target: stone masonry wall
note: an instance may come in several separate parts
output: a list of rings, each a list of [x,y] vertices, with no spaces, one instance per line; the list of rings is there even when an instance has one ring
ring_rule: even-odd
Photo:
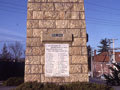
[[[86,28],[85,19],[84,4],[84,0],[28,0],[28,4],[27,19],[27,43],[26,52],[25,71],[25,82],[31,81],[46,82],[56,82],[60,83],[65,82],[78,82],[76,81],[84,82],[88,82],[88,64],[87,57],[86,38]],[[73,34],[73,41],[71,42],[53,42],[55,43],[67,43],[71,46],[69,47],[70,53],[69,51],[70,72],[69,70],[70,76],[68,77],[46,78],[45,75],[44,71],[45,63],[45,56],[44,58],[45,51],[44,42],[42,42],[41,37],[42,33],[45,32],[53,32],[56,31],[60,31],[64,33],[69,33]],[[48,42],[51,43],[53,43],[52,42]]]

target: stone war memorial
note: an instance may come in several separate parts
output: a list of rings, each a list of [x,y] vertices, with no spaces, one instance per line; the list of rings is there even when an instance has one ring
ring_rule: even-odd
[[[51,82],[52,83],[60,83],[81,82],[87,82],[89,81],[88,74],[88,68],[87,51],[86,42],[87,44],[86,37],[86,28],[85,19],[84,4],[84,0],[28,0],[28,4],[27,9],[28,7],[27,14],[27,40],[25,68],[25,82],[33,81],[37,81],[43,83]]]

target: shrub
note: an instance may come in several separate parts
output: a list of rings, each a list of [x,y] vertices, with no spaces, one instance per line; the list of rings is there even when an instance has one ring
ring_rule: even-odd
[[[24,83],[24,78],[18,77],[12,77],[10,78],[2,83],[4,84],[2,85],[7,86],[17,86],[23,83]]]
[[[24,83],[19,86],[15,89],[13,90],[114,90],[114,89],[108,86],[104,85],[97,84],[87,83],[79,83],[81,82],[66,84],[61,85],[50,83],[46,83],[46,84],[34,82],[26,82],[28,83]]]
[[[4,61],[0,61],[0,81],[2,81],[6,80],[11,77],[24,77],[24,69],[25,63],[23,62],[10,62]]]
[[[111,74],[105,75],[104,76],[106,80],[106,84],[109,85],[120,85],[120,65],[113,63],[113,67],[112,65],[109,69],[113,72]]]

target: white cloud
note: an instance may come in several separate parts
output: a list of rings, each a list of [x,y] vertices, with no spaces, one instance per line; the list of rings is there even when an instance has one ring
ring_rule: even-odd
[[[0,40],[6,41],[4,40],[8,41],[6,40],[19,41],[23,41],[24,39],[24,42],[26,38],[26,34],[22,32],[22,34],[20,31],[20,33],[12,30],[0,29]]]

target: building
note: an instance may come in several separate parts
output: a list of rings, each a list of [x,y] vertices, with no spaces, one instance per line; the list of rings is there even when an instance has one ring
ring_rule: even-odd
[[[110,69],[109,68],[111,64],[110,61],[110,56],[108,52],[104,52],[99,54],[96,54],[96,51],[94,51],[93,64],[93,76],[95,77],[99,77],[103,75],[104,74],[110,74]],[[116,63],[119,63],[120,61],[120,52],[115,52],[115,59]]]

